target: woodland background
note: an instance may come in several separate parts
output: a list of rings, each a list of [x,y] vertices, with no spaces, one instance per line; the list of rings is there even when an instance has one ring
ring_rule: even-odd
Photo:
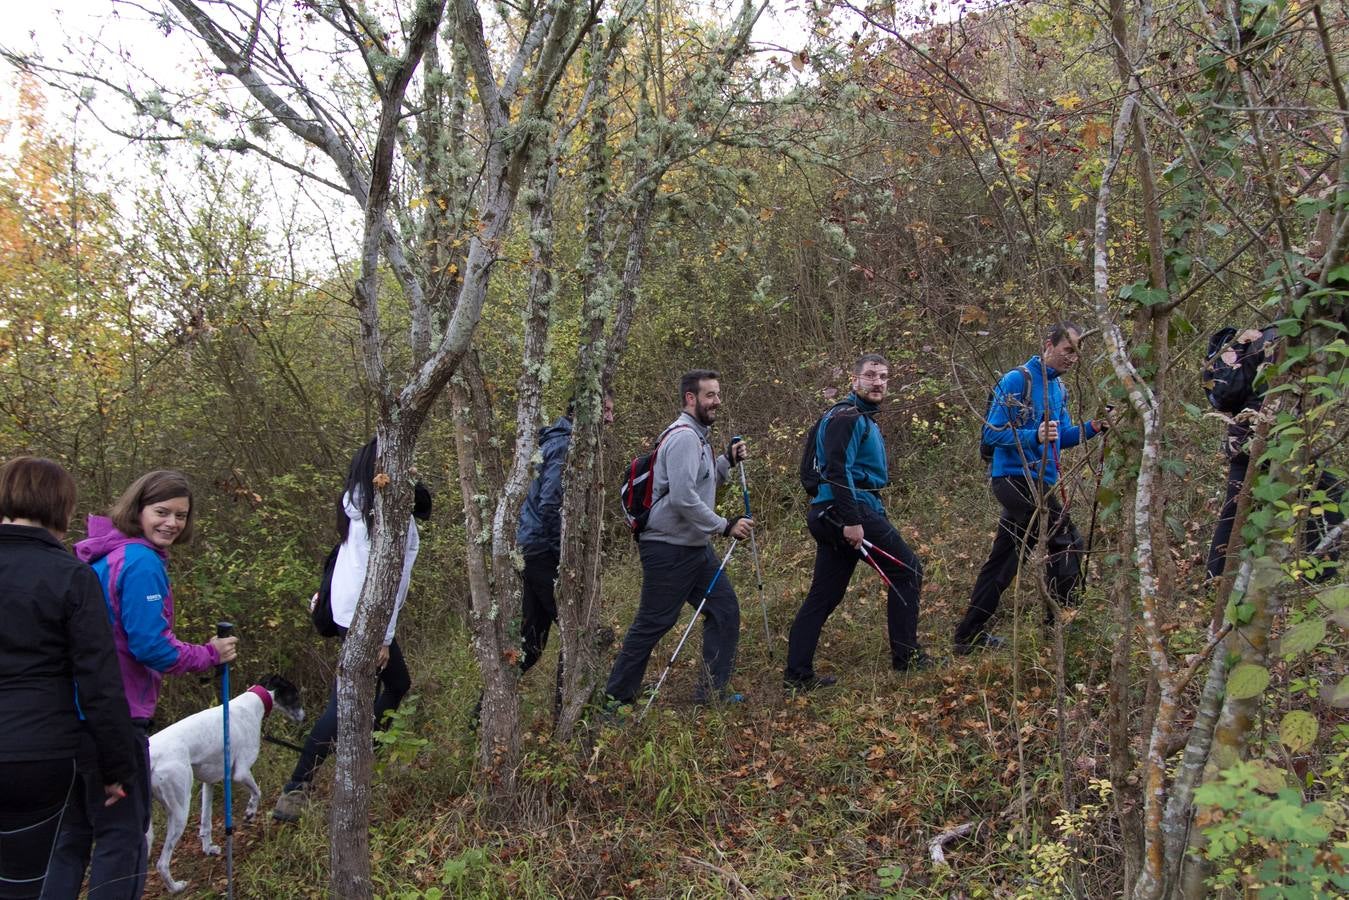
[[[1345,4],[1258,0],[960,5],[811,3],[791,7],[810,30],[795,47],[761,37],[759,5],[416,2],[173,3],[109,3],[110,10],[195,37],[201,55],[171,80],[153,78],[136,53],[93,42],[44,55],[5,39],[18,100],[0,169],[0,450],[60,458],[78,477],[82,511],[98,512],[143,469],[173,465],[193,477],[201,516],[196,543],[173,554],[179,634],[200,641],[220,618],[235,621],[244,646],[236,681],[285,672],[317,711],[337,671],[345,709],[368,708],[369,661],[391,604],[398,535],[378,544],[361,616],[343,650],[314,636],[306,615],[349,456],[378,431],[391,484],[376,508],[381,521],[407,515],[413,476],[437,494],[399,629],[415,687],[372,759],[367,720],[344,725],[336,782],[300,826],[243,825],[236,852],[241,896],[1337,896],[1349,889],[1349,686],[1344,679],[1349,589],[1300,554],[1295,537],[1328,497],[1311,489],[1314,461],[1343,471],[1349,152]],[[976,445],[988,385],[1037,349],[1040,328],[1065,317],[1086,325],[1085,360],[1068,385],[1077,417],[1124,410],[1111,438],[1068,453],[1070,504],[1080,528],[1096,521],[1083,604],[1042,628],[1043,585],[1028,566],[999,613],[1012,652],[949,660],[933,673],[901,678],[886,667],[880,580],[861,570],[826,630],[819,663],[843,685],[805,698],[783,695],[780,658],[814,558],[796,473],[801,438],[863,351],[884,352],[894,377],[881,420],[892,463],[886,507],[926,565],[921,635],[943,658],[997,520]],[[687,706],[697,652],[686,652],[649,719],[602,720],[588,703],[637,602],[640,568],[617,511],[616,486],[627,459],[674,416],[678,374],[704,365],[720,371],[725,400],[716,436],[745,435],[772,643],[765,643],[749,554],[731,563],[744,619],[736,686],[750,702],[727,710]],[[1212,330],[1274,323],[1283,333],[1255,450],[1268,460],[1243,499],[1241,560],[1219,586],[1204,583],[1202,565],[1226,470],[1198,374]],[[534,454],[533,430],[560,414],[573,391],[579,396],[561,595],[563,621],[541,666],[517,684],[519,586],[512,527]],[[134,172],[90,169],[92,128],[134,139]],[[184,840],[176,855],[202,897],[223,888],[223,866]],[[176,679],[159,708],[165,722],[211,703],[213,686]],[[270,803],[293,760],[273,746],[256,769]],[[598,396],[616,393],[617,423],[601,428]],[[928,842],[967,823],[938,864]],[[572,661],[555,707],[557,655]],[[481,729],[469,728],[478,692],[487,695]]]

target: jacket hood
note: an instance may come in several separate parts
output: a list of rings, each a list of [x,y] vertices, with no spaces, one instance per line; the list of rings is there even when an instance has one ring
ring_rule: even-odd
[[[142,537],[130,537],[119,531],[106,516],[90,515],[87,520],[88,537],[75,545],[74,550],[76,557],[85,563],[91,564],[105,557],[118,548],[131,544],[138,544],[150,548],[162,558],[167,559],[167,553]]]
[[[1027,368],[1034,371],[1038,370],[1046,375],[1050,381],[1058,379],[1062,373],[1052,367],[1045,365],[1040,355],[1034,355],[1027,362]]]
[[[573,424],[570,418],[563,416],[551,425],[541,428],[538,435],[538,443],[541,445],[548,441],[552,440],[565,436],[570,436],[573,431]]]
[[[868,401],[857,395],[856,392],[850,392],[844,402],[848,402],[856,406],[862,412],[869,415],[878,412],[879,406]]]

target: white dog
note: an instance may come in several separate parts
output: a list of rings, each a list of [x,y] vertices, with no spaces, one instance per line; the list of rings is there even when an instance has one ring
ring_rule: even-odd
[[[166,836],[156,868],[171,893],[181,892],[188,884],[171,879],[169,860],[184,831],[194,778],[202,782],[200,836],[204,854],[217,856],[221,849],[211,842],[211,786],[223,780],[223,713],[219,705],[186,717],[149,737],[152,796],[166,808]],[[250,771],[259,754],[263,719],[275,704],[289,718],[297,722],[304,721],[297,688],[286,679],[272,675],[230,700],[230,761],[233,781],[246,787],[251,794],[244,815],[250,820],[258,809],[261,792]],[[153,823],[146,833],[147,854],[153,844]]]

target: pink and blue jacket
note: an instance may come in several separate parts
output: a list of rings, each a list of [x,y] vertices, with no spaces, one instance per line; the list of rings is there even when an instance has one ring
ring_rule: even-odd
[[[219,663],[218,653],[209,645],[188,644],[178,640],[173,633],[173,600],[166,569],[167,554],[143,538],[128,537],[116,529],[107,517],[89,516],[87,539],[75,544],[75,556],[90,565],[100,580],[111,624],[130,714],[133,719],[150,719],[155,712],[162,676],[204,671]]]

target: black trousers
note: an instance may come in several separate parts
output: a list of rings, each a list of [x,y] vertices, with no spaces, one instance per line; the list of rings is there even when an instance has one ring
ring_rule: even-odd
[[[290,779],[283,790],[288,792],[300,789],[312,782],[315,772],[334,748],[338,729],[338,712],[336,684],[334,680],[326,708],[311,730]],[[384,714],[397,708],[411,687],[410,674],[396,637],[390,644],[388,663],[379,675],[374,711],[376,729],[384,727]]]
[[[1249,456],[1243,453],[1230,458],[1227,479],[1226,494],[1209,550],[1206,570],[1209,578],[1218,578],[1224,573],[1228,550],[1231,539],[1237,504],[1237,498],[1249,470]],[[1311,517],[1302,547],[1308,552],[1314,549],[1328,532],[1344,521],[1344,512],[1327,510],[1323,515]],[[1320,468],[1315,487],[1325,493],[1337,506],[1343,501],[1344,484],[1336,479],[1326,468]],[[1320,580],[1330,577],[1337,567],[1328,566],[1322,570]],[[1337,549],[1327,554],[1327,560],[1334,562],[1339,561],[1340,555]]]
[[[986,632],[984,626],[997,610],[1002,595],[1015,578],[1020,565],[1037,543],[1040,529],[1037,513],[1042,506],[1049,522],[1050,553],[1046,565],[1049,588],[1059,605],[1070,605],[1079,580],[1081,541],[1072,522],[1053,493],[1051,486],[1044,491],[1042,505],[1036,484],[1022,475],[991,478],[991,491],[1002,508],[996,535],[989,556],[980,571],[973,589],[969,608],[955,631],[955,644],[977,643]]]
[[[526,672],[536,664],[545,649],[551,627],[557,620],[555,589],[560,557],[559,551],[551,549],[525,550],[522,578],[522,604],[521,637],[523,656],[521,663],[521,673]]]
[[[87,867],[89,869],[89,900],[138,900],[143,893],[148,865],[148,849],[144,838],[151,816],[151,792],[149,775],[148,720],[132,720],[138,727],[137,770],[129,782],[122,784],[127,796],[106,808],[101,775],[95,770],[81,772],[65,818],[48,873],[44,897],[54,898],[77,897]]]
[[[67,758],[0,763],[0,822],[0,900],[40,897],[63,819],[78,780],[76,759]]]
[[[654,541],[641,541],[639,547],[643,570],[643,585],[637,613],[626,635],[606,686],[607,695],[623,702],[635,701],[652,652],[659,641],[676,623],[686,603],[696,608],[707,594],[703,610],[702,672],[694,697],[700,703],[723,692],[732,675],[738,645],[740,618],[738,600],[727,572],[723,570],[712,585],[720,562],[709,544],[693,547]]]
[[[862,555],[843,539],[842,526],[833,520],[831,504],[813,504],[807,515],[807,526],[816,543],[816,554],[811,588],[791,627],[784,678],[791,680],[806,680],[814,675],[813,660],[824,623],[841,602]],[[903,669],[919,650],[917,631],[922,575],[921,563],[884,514],[863,506],[861,523],[865,538],[901,562],[897,563],[872,550],[872,558],[894,585],[887,592],[887,629],[892,665]]]

